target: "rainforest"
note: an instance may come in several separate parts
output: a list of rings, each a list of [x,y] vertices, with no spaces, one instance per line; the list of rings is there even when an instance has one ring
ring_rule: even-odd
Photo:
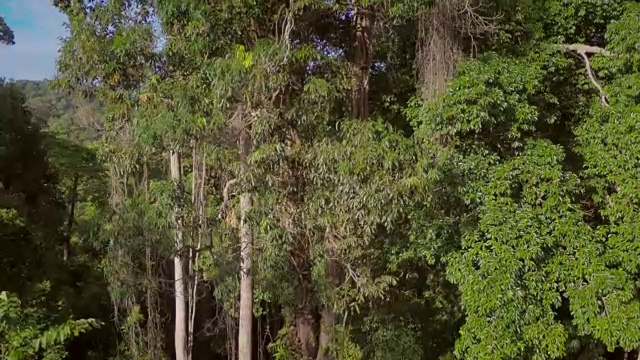
[[[227,360],[640,360],[640,1],[615,0],[54,0],[52,4],[65,16],[68,35],[60,43],[56,77],[41,81],[0,79],[0,316],[0,359]],[[0,52],[21,42],[0,14]]]

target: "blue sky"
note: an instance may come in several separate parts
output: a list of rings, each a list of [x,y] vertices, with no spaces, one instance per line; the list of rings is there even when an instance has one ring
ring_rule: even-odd
[[[66,31],[62,24],[67,18],[62,14],[51,4],[51,0],[0,0],[0,15],[4,16],[7,23],[14,31],[16,44],[12,46],[0,45],[0,77],[18,79],[40,80],[46,78],[51,78],[56,74],[55,63],[60,41],[60,37],[64,36]]]

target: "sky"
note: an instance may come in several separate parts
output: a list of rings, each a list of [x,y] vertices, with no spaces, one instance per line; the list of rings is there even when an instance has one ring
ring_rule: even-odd
[[[54,78],[56,71],[55,66],[60,40],[66,33],[63,23],[67,18],[52,5],[52,0],[0,0],[0,15],[4,16],[7,23],[14,32],[16,45],[10,46],[0,45],[0,78],[15,79],[40,80]]]

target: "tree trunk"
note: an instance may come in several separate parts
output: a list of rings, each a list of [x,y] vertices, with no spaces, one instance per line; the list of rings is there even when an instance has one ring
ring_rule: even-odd
[[[317,351],[317,329],[314,317],[314,312],[310,304],[305,304],[295,312],[295,324],[297,339],[300,345],[300,350],[305,360],[313,359],[316,355]]]
[[[147,275],[146,286],[146,296],[147,318],[146,327],[147,349],[147,356],[152,359],[159,358],[162,354],[162,336],[161,323],[158,312],[158,295],[156,288],[157,279],[154,275],[155,271],[153,255],[152,239],[146,237],[143,230],[143,236],[146,240],[145,249],[145,259]],[[149,178],[148,163],[147,158],[144,159],[142,177],[140,184],[145,198],[145,202],[148,203]]]
[[[175,299],[175,323],[174,340],[176,360],[187,360],[187,322],[184,274],[184,263],[183,259],[184,241],[184,226],[181,211],[180,203],[183,197],[181,173],[181,165],[180,154],[175,150],[170,150],[170,164],[171,178],[175,185],[174,210],[175,248],[174,263]]]
[[[463,54],[457,28],[460,24],[460,12],[458,8],[459,0],[454,1],[448,0],[435,0],[429,11],[422,11],[418,14],[416,52],[416,58],[415,62],[419,84],[419,90],[423,100],[430,101],[434,99],[445,91],[447,83],[453,75],[458,62],[462,59]]]
[[[251,207],[251,194],[246,190],[240,195],[240,250],[241,260],[240,267],[241,271],[240,294],[239,319],[238,348],[239,360],[251,360],[252,356],[253,306],[253,288],[252,265],[251,259],[252,251],[252,235],[251,226],[247,217]],[[241,167],[241,172],[244,178],[249,170],[247,160],[251,150],[251,139],[249,134],[245,129],[240,137],[239,144]]]
[[[195,212],[195,216],[193,224],[194,236],[198,238],[194,249],[193,243],[190,249],[188,260],[188,276],[190,280],[187,287],[188,291],[187,314],[188,312],[188,334],[187,355],[189,360],[193,358],[193,352],[195,328],[195,319],[197,308],[199,288],[200,274],[197,270],[197,265],[204,235],[206,231],[205,200],[204,194],[206,174],[206,161],[204,151],[198,151],[201,145],[199,141],[194,141],[192,145],[193,146],[192,159],[192,201]]]
[[[73,183],[69,199],[69,211],[66,230],[63,257],[64,262],[68,264],[70,260],[71,252],[71,244],[72,230],[75,217],[75,209],[77,201],[77,191],[79,180],[79,176],[76,172],[73,179]]]
[[[316,360],[333,360],[330,349],[333,344],[335,328],[337,321],[337,317],[331,303],[326,303],[321,313],[321,318],[319,340],[319,348]],[[325,249],[327,257],[326,277],[327,285],[327,289],[330,295],[339,284],[340,278],[338,264],[336,258],[335,239],[332,232],[331,227],[327,227],[325,238]]]
[[[336,315],[332,307],[326,304],[323,310],[322,309],[321,317],[319,341],[319,349],[317,355],[316,360],[331,360],[334,358],[331,353],[331,348],[334,342],[334,335],[336,323]]]
[[[372,62],[372,54],[371,33],[372,23],[371,12],[358,5],[354,15],[354,53],[352,62],[354,86],[352,93],[351,114],[353,119],[364,119],[368,117],[370,113],[369,104],[369,87],[370,69]]]

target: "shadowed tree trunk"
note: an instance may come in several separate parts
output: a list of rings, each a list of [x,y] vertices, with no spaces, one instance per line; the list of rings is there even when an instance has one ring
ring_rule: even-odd
[[[372,62],[372,48],[371,39],[372,17],[371,11],[361,6],[356,6],[353,19],[354,33],[354,51],[352,63],[352,70],[354,83],[352,92],[351,109],[352,118],[357,119],[364,119],[368,117],[370,112],[369,105],[369,87],[370,69]]]
[[[337,317],[331,304],[325,304],[321,314],[321,318],[319,340],[319,348],[316,360],[329,360],[333,358],[330,353],[330,348],[334,340],[335,327],[337,323]],[[328,226],[325,237],[325,247],[327,254],[327,260],[326,277],[328,291],[331,293],[338,286],[340,281],[338,264],[336,260],[335,245],[335,240],[332,233],[331,227]]]

